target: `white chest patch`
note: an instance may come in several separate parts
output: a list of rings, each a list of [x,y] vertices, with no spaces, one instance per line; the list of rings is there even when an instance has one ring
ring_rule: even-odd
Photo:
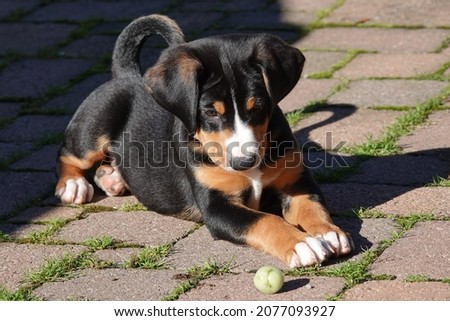
[[[256,170],[252,170],[249,176],[251,180],[252,186],[251,194],[247,203],[247,206],[253,209],[258,210],[259,210],[260,203],[263,187],[263,183],[261,180],[262,173],[258,170],[254,169]]]

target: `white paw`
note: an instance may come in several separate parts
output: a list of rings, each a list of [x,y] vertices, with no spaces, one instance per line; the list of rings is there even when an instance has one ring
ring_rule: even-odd
[[[69,179],[65,182],[65,186],[56,191],[55,195],[59,197],[63,203],[72,204],[81,204],[90,202],[92,200],[94,192],[93,186],[90,184],[88,182],[84,177],[81,177],[76,179]]]
[[[352,241],[351,237],[347,234],[339,234],[333,231],[330,231],[323,235],[316,235],[320,238],[321,238],[329,244],[329,246],[333,249],[333,253],[337,256],[345,255],[350,253],[354,247],[353,241]]]
[[[294,252],[289,264],[291,268],[300,267],[310,266],[315,264],[319,264],[326,260],[329,256],[333,254],[333,251],[326,241],[320,238],[311,237],[307,237],[305,241],[300,243],[296,244]]]

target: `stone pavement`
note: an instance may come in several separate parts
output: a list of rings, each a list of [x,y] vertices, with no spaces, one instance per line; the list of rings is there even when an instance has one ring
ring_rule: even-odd
[[[0,9],[0,229],[0,299],[11,300],[327,300],[450,300],[450,63],[450,0],[252,0],[175,0],[79,1],[3,0]],[[56,152],[69,118],[89,92],[109,78],[110,56],[116,37],[125,25],[134,18],[152,13],[163,13],[177,19],[189,39],[231,32],[272,32],[302,50],[307,58],[303,79],[281,104],[325,193],[336,222],[353,236],[356,248],[351,256],[312,268],[291,270],[271,257],[251,249],[213,240],[204,226],[159,215],[142,207],[133,196],[106,198],[99,193],[94,204],[79,207],[61,206],[53,196]],[[252,285],[254,271],[264,265],[274,265],[286,271],[286,283],[281,293],[263,296]],[[143,50],[142,64],[149,67],[161,51],[161,40],[150,38]]]

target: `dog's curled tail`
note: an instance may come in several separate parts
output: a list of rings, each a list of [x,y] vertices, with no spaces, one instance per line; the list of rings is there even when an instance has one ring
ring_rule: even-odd
[[[112,59],[112,71],[113,77],[121,77],[140,76],[141,72],[139,62],[140,51],[145,39],[149,36],[155,34],[162,36],[170,46],[185,43],[184,35],[181,29],[175,21],[163,15],[154,14],[152,15],[144,16],[136,19],[127,26],[120,34],[115,44]]]

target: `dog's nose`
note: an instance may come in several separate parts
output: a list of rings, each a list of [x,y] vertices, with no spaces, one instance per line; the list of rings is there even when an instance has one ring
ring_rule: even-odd
[[[233,157],[231,160],[231,167],[235,170],[240,171],[249,169],[255,166],[257,158],[257,154],[251,154],[253,155],[249,155],[241,157]]]

